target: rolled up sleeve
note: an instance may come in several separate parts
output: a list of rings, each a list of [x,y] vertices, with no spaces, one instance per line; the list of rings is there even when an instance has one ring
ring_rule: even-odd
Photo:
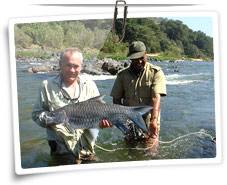
[[[164,74],[162,70],[158,70],[160,71],[157,71],[154,77],[154,80],[152,86],[152,92],[156,94],[160,94],[161,96],[165,96],[167,95],[166,86],[166,79]]]

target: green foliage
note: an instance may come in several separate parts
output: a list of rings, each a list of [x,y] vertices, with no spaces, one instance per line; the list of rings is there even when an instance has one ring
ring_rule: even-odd
[[[30,58],[34,58],[47,59],[51,58],[51,53],[50,53],[38,48],[34,49],[26,50],[16,50],[16,58],[25,58],[23,57]]]
[[[177,47],[177,45],[176,44],[172,44],[169,48],[169,49],[162,53],[164,54],[164,55],[168,57],[179,58],[182,56],[182,52],[181,48]]]
[[[45,34],[45,39],[43,43],[45,47],[56,48],[54,49],[59,49],[63,48],[64,32],[63,28],[60,26],[56,24],[52,24],[48,26],[47,26]]]
[[[195,32],[190,29],[180,21],[158,18],[131,18],[127,20],[126,25],[125,36],[122,42],[118,42],[122,35],[122,19],[117,19],[115,26],[116,29],[114,33],[110,32],[112,25],[112,20],[110,19],[71,21],[45,22],[41,23],[28,23],[15,25],[15,44],[18,57],[23,55],[27,57],[34,55],[34,57],[50,57],[48,51],[58,51],[68,47],[79,47],[84,53],[84,57],[90,59],[96,57],[101,58],[110,57],[116,59],[125,59],[127,56],[128,46],[132,41],[139,40],[144,42],[147,48],[147,53],[160,53],[161,58],[169,57],[170,58],[180,58],[183,56],[190,58],[213,58],[213,39],[207,36],[203,33],[199,31]]]
[[[74,22],[70,22],[68,25],[68,26],[65,31],[65,38],[64,43],[66,47],[77,47],[81,49],[86,48],[84,47],[89,47],[92,45],[94,38],[94,37],[90,29],[88,28],[87,30],[84,25],[84,24],[78,21]]]
[[[99,49],[103,48],[103,46],[105,43],[107,39],[109,32],[109,30],[104,29],[100,29],[97,27],[95,27],[93,32],[94,34],[94,36],[93,47]]]
[[[100,52],[98,56],[99,59],[107,58],[111,58],[117,60],[125,59],[128,51],[128,45],[127,43],[119,42],[119,38],[116,34],[110,33],[109,33],[105,41],[103,46],[100,50]]]
[[[33,45],[37,45],[44,48],[57,48],[61,49],[63,45],[63,41],[64,35],[63,29],[59,25],[52,23],[33,23],[31,24],[24,24],[20,25],[20,29],[18,29],[18,33],[22,32],[23,34],[31,40],[32,40],[32,43],[27,43],[30,44],[30,47],[33,43]],[[16,35],[15,37],[16,39],[15,40],[19,39],[20,37]],[[20,42],[17,43],[20,44]],[[24,47],[21,45],[20,45],[20,46]]]
[[[166,34],[169,39],[174,41],[177,45],[177,46],[183,50],[182,55],[185,55],[189,57],[196,58],[204,58],[206,57],[213,58],[213,42],[212,38],[207,36],[203,33],[201,31],[195,32],[194,32],[185,25],[180,21],[169,20],[167,19],[163,19],[160,24],[161,26],[161,30]]]
[[[97,58],[98,55],[100,51],[97,49],[85,48],[81,51],[83,52],[83,57],[88,60],[92,59]]]
[[[126,42],[131,43],[132,41],[139,40],[145,43],[147,48],[147,51],[150,52],[160,52],[161,50],[160,41],[162,37],[162,32],[161,34],[160,27],[151,19],[143,18],[140,18],[136,19],[129,19],[127,23],[125,34],[124,42]],[[117,33],[118,35],[121,34],[122,30],[121,31],[122,26],[122,22],[119,20],[116,25],[117,25]]]
[[[14,30],[15,32],[15,44],[16,48],[29,48],[32,44],[32,38],[30,37],[26,34],[16,25]]]

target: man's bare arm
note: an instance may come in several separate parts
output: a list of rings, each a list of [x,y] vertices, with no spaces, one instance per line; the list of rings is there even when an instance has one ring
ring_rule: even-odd
[[[158,127],[157,123],[160,112],[160,108],[161,96],[160,94],[155,94],[152,96],[152,100],[153,108],[151,112],[151,117],[149,131],[150,129],[150,136],[153,138],[157,138],[158,136]]]

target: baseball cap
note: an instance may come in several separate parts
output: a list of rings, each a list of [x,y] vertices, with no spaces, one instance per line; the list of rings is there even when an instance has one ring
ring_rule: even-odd
[[[136,41],[132,42],[129,46],[129,51],[128,55],[127,55],[129,59],[135,59],[143,57],[146,52],[146,47],[144,43],[140,41]]]

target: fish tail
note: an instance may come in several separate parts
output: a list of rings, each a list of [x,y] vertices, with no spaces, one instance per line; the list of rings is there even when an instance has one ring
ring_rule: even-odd
[[[133,121],[134,124],[145,132],[148,133],[148,130],[142,117],[140,114],[135,114],[131,116],[128,118],[132,121]]]
[[[124,126],[121,122],[116,122],[114,125],[126,135],[128,132],[129,134],[129,129]]]
[[[145,123],[142,117],[144,115],[148,113],[152,110],[152,107],[150,106],[135,106],[137,107],[132,107],[133,114],[131,114],[129,115],[129,119],[134,122],[134,124],[145,132],[147,133],[148,131]]]

